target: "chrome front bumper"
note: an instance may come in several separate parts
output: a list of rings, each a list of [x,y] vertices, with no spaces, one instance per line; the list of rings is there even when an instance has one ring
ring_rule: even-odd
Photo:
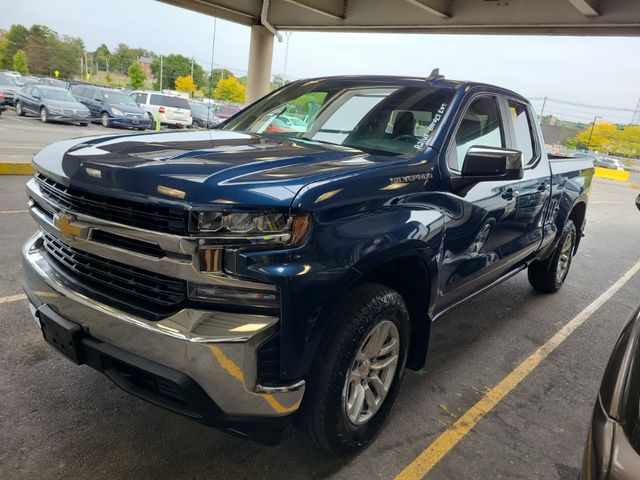
[[[68,280],[49,264],[42,246],[42,236],[38,232],[25,245],[22,252],[24,268],[24,289],[35,309],[46,305],[59,315],[82,326],[85,332],[98,340],[185,374],[195,381],[226,415],[237,417],[281,417],[292,413],[298,409],[304,392],[304,382],[274,387],[262,387],[257,384],[257,348],[277,327],[278,317],[209,311],[186,308],[158,322],[146,320],[95,301],[74,288]]]

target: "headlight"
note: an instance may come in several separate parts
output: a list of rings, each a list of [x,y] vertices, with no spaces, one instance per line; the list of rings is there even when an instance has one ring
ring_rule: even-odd
[[[228,236],[232,238],[238,234],[249,236],[262,236],[262,240],[267,243],[271,240],[294,245],[301,243],[306,237],[311,225],[310,216],[307,214],[291,216],[283,213],[230,212],[197,212],[197,231],[201,233],[216,233]],[[272,239],[270,235],[277,235],[277,239]]]
[[[112,107],[111,110],[112,114],[116,116],[124,116],[124,114],[121,110]]]

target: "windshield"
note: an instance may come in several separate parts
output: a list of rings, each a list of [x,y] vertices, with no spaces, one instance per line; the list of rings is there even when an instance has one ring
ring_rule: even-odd
[[[130,96],[120,93],[104,92],[103,90],[103,95],[106,101],[111,104],[137,106],[137,104]]]
[[[386,155],[408,154],[425,145],[428,138],[433,134],[453,95],[453,89],[416,86],[398,86],[391,84],[378,84],[329,79],[324,81],[297,82],[262,100],[252,107],[243,111],[229,122],[223,129],[244,131],[343,146]]]
[[[50,100],[67,101],[76,102],[76,99],[68,92],[64,90],[40,89],[42,97]]]
[[[6,75],[0,75],[0,84],[5,85],[17,86],[17,82],[16,81],[13,77]]]

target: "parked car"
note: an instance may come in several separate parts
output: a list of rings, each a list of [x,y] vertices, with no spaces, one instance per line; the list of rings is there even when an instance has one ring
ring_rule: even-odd
[[[69,82],[62,80],[48,77],[38,78],[38,83],[42,85],[49,86],[57,87],[69,90]]]
[[[219,120],[222,121],[226,120],[242,110],[242,107],[237,105],[223,104],[216,104],[215,108],[214,113]]]
[[[15,102],[16,93],[20,88],[18,84],[15,76],[4,74],[6,73],[0,73],[0,91],[3,92],[5,100],[5,104],[13,106]]]
[[[24,116],[28,114],[39,116],[42,122],[56,121],[68,123],[77,123],[83,126],[87,126],[90,120],[90,113],[88,109],[80,103],[66,90],[62,88],[39,85],[32,85],[24,87],[18,91],[15,104],[16,112],[19,116]]]
[[[146,91],[135,91],[130,94],[134,101],[146,111],[149,118],[155,123],[158,116],[161,124],[176,127],[184,128],[191,125],[193,121],[191,109],[188,100],[179,96],[163,94],[158,92]]]
[[[211,128],[219,124],[221,120],[214,114],[215,106],[203,103],[202,102],[190,101],[189,104],[192,112],[193,122],[193,126],[204,128]]]
[[[0,116],[4,110],[5,112],[6,107],[5,106],[5,97],[3,91],[0,91]]]
[[[22,76],[21,78],[22,86],[39,84],[41,80],[37,77],[31,76]]]
[[[624,166],[622,164],[619,160],[613,158],[603,157],[596,157],[595,166],[605,168],[617,170],[624,170]]]
[[[92,118],[99,120],[103,127],[114,127],[133,128],[141,130],[147,129],[152,127],[152,121],[147,115],[145,110],[138,105],[130,96],[118,90],[78,84],[71,87],[71,93],[76,99],[90,110]]]
[[[580,480],[637,480],[640,475],[640,309],[636,309],[623,330],[609,359],[601,384],[590,425],[584,454]],[[640,210],[640,195],[635,202]]]
[[[299,118],[285,115],[280,115],[270,124],[266,131],[274,133],[297,132],[306,132],[307,127],[306,123]]]
[[[428,78],[351,76],[295,81],[253,104],[214,130],[69,140],[44,148],[33,160],[35,175],[27,184],[30,211],[42,228],[24,245],[24,289],[47,342],[75,362],[101,370],[126,391],[188,417],[235,434],[268,442],[277,441],[284,426],[293,419],[316,444],[339,454],[364,448],[382,427],[394,403],[406,368],[421,369],[425,363],[432,321],[468,299],[526,269],[532,287],[544,293],[557,292],[565,282],[584,231],[586,209],[594,169],[589,159],[547,157],[535,111],[525,98],[509,90],[480,83]],[[295,109],[308,118],[306,132],[270,133],[265,130],[275,118]],[[513,298],[514,308],[527,306],[523,299]]]

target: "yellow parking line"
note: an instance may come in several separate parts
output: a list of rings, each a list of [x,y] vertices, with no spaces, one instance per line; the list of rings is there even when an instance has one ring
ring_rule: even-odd
[[[640,260],[607,290],[583,310],[544,344],[534,352],[486,394],[449,428],[445,431],[432,443],[411,463],[401,472],[396,476],[396,480],[413,480],[420,479],[427,475],[435,465],[471,431],[486,414],[490,411],[524,379],[580,326],[635,275],[640,269]]]
[[[13,295],[2,297],[0,297],[0,304],[12,302],[26,299],[27,298],[25,294],[15,294],[17,295]]]
[[[14,210],[0,211],[0,214],[14,214],[23,213],[27,213],[30,211],[25,209],[26,210]]]
[[[33,170],[31,163],[20,163],[0,162],[0,175],[33,175]]]

